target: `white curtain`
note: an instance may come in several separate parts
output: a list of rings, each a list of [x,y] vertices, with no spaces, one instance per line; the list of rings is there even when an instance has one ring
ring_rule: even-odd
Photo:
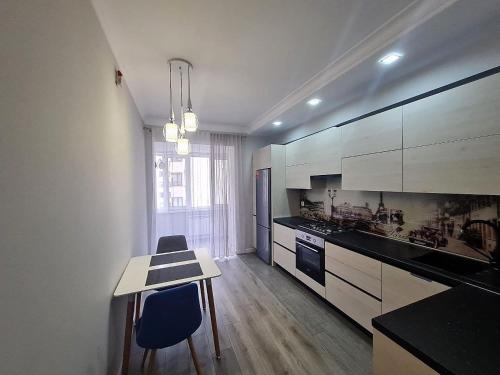
[[[151,242],[155,247],[159,237],[167,235],[182,234],[186,236],[189,248],[209,248],[214,258],[229,257],[245,249],[245,236],[244,223],[239,219],[244,216],[242,205],[244,198],[241,194],[243,181],[242,166],[244,137],[237,135],[215,134],[199,131],[188,136],[191,146],[189,155],[183,156],[177,155],[174,143],[165,142],[160,128],[153,128],[152,140],[153,170],[151,183],[154,189],[153,216],[151,232]]]

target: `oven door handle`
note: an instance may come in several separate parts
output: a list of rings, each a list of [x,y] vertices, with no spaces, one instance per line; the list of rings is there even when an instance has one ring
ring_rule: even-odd
[[[302,246],[316,253],[319,253],[319,251],[306,245],[302,243],[296,243],[300,246]]]

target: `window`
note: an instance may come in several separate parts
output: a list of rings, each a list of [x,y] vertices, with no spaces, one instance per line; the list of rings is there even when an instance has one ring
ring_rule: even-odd
[[[182,186],[183,184],[182,179],[183,181],[183,174],[179,172],[175,172],[170,174],[170,186]]]
[[[177,155],[174,148],[170,149],[167,144],[167,150],[162,146],[157,149],[162,151],[155,151],[156,193],[156,207],[157,211],[162,212],[174,211],[180,208],[189,209],[197,209],[201,210],[210,208],[210,149],[208,145],[192,145],[192,151],[189,156],[181,157]]]
[[[183,207],[184,205],[184,201],[182,197],[172,197],[170,206],[173,207]]]

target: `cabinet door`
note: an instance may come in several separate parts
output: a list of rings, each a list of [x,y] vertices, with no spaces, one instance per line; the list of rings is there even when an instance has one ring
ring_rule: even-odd
[[[382,312],[383,314],[431,296],[449,289],[449,287],[434,281],[426,279],[406,271],[386,264],[382,264]]]
[[[326,273],[325,283],[326,285],[326,299],[370,332],[373,330],[371,320],[375,317],[381,314],[381,305],[380,301],[357,289],[347,283],[336,277]]]
[[[311,164],[310,175],[322,175],[341,174],[341,153],[340,128],[336,128],[334,127],[312,135],[307,138],[310,138],[309,142],[305,144],[307,150],[306,163]]]
[[[435,371],[419,359],[383,334],[379,331],[375,329],[373,331],[373,375],[401,374],[410,375],[439,375],[439,373]]]
[[[342,190],[383,191],[402,191],[402,150],[398,150],[366,155],[351,157],[342,159]]]
[[[306,164],[300,165],[286,166],[286,188],[299,189],[311,189],[310,174],[310,165]]]
[[[274,262],[278,264],[286,270],[293,275],[295,275],[296,263],[296,257],[294,253],[286,249],[277,243],[273,243]]]
[[[306,162],[307,149],[309,148],[308,145],[310,141],[309,136],[290,143],[286,144],[286,166],[292,166],[296,165],[305,164]]]
[[[273,222],[273,241],[281,245],[291,251],[295,253],[295,230],[279,224]]]
[[[490,136],[481,138],[446,143],[407,149],[403,150],[403,191],[408,192],[443,193],[474,194],[496,195],[500,193],[500,136]]]
[[[381,299],[381,262],[377,260],[370,258],[355,252],[330,243],[326,243],[325,250],[325,266],[326,270],[374,296]]]
[[[271,145],[264,147],[253,152],[253,165],[255,170],[262,169],[271,168],[272,163],[271,158]]]
[[[496,74],[467,84],[414,102],[403,106],[404,137],[403,142],[405,148],[489,135],[500,134],[500,74]]]
[[[342,151],[342,157],[366,154],[378,152],[394,150],[402,148],[402,108],[398,107],[363,119],[343,126],[341,127]]]

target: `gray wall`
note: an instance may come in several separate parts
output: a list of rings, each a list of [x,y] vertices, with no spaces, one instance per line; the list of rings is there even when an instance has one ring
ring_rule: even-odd
[[[126,300],[112,300],[112,294],[130,256],[146,250],[146,208],[144,145],[142,122],[126,86],[116,87],[114,83],[114,59],[90,2],[86,0],[34,1],[3,0],[0,6],[0,240],[0,333],[0,365],[2,374],[116,374],[119,368]]]
[[[487,40],[477,40],[458,50],[438,60],[429,59],[429,63],[422,66],[411,74],[402,77],[393,83],[385,86],[375,92],[366,87],[369,95],[358,98],[343,106],[318,118],[272,137],[268,143],[275,143],[280,144],[289,142],[299,138],[381,108],[426,92],[497,66],[500,64],[500,39],[494,35],[490,35]]]

